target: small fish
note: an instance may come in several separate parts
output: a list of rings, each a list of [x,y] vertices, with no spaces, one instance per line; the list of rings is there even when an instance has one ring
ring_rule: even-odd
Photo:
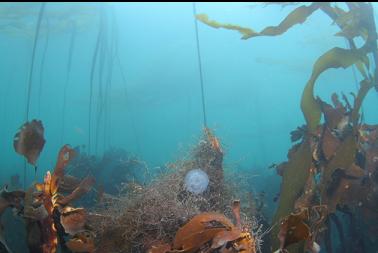
[[[272,169],[277,167],[278,165],[276,163],[272,163],[268,168],[268,169]]]

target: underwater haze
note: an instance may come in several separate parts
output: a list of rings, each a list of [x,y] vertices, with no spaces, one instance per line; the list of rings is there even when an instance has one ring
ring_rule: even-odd
[[[319,195],[328,194],[326,199],[316,195],[317,204],[328,205],[326,215],[341,216],[324,230],[312,231],[302,239],[314,246],[289,248],[289,252],[333,252],[378,252],[378,218],[377,205],[370,206],[370,199],[378,200],[378,153],[368,153],[378,146],[361,132],[373,133],[378,120],[378,85],[374,84],[377,55],[376,38],[364,25],[378,22],[377,14],[366,22],[364,12],[368,8],[378,13],[378,4],[335,4],[287,3],[275,4],[250,2],[232,3],[45,3],[4,3],[0,5],[0,147],[0,185],[11,185],[15,180],[23,192],[36,182],[46,183],[46,171],[54,171],[57,159],[62,162],[59,151],[66,143],[76,150],[75,166],[68,163],[66,173],[82,179],[88,175],[95,177],[92,190],[86,189],[91,195],[74,206],[86,208],[91,213],[104,214],[105,207],[97,208],[99,191],[114,196],[127,192],[121,208],[131,206],[128,194],[149,189],[157,182],[158,192],[174,190],[176,186],[164,188],[162,182],[179,182],[184,195],[178,193],[182,206],[184,196],[201,195],[207,204],[200,204],[183,215],[179,209],[171,209],[181,218],[173,228],[156,230],[171,232],[133,244],[121,249],[97,251],[106,242],[105,229],[96,232],[96,248],[81,251],[71,245],[58,246],[58,252],[168,252],[172,251],[147,251],[155,241],[167,243],[175,250],[175,232],[196,214],[211,211],[231,214],[230,203],[217,205],[209,196],[215,192],[225,200],[240,198],[243,213],[244,193],[262,197],[258,222],[264,220],[264,229],[272,240],[257,239],[257,232],[251,232],[251,237],[268,243],[249,252],[285,252],[288,241],[276,243],[279,220],[295,211],[294,201],[305,193],[309,176],[296,172],[290,173],[288,167],[306,167],[319,185]],[[357,181],[370,187],[365,196],[375,195],[365,202],[370,209],[364,222],[376,225],[365,229],[371,237],[361,239],[365,246],[350,245],[354,234],[346,214],[360,216],[352,211],[339,213],[345,197],[333,198],[341,185],[348,188]],[[312,107],[308,115],[301,105],[305,88],[314,73],[314,65],[321,56],[335,47],[345,49],[349,59],[336,55],[316,80],[313,96],[321,117],[312,130]],[[364,168],[357,160],[350,163],[362,168],[361,174],[349,172],[342,162],[348,155],[338,160],[329,171],[329,180],[322,184],[323,172],[331,163],[343,142],[356,135],[353,152],[364,157]],[[328,156],[323,143],[314,148],[323,135],[331,116],[327,114],[326,104],[341,109],[337,124],[328,132],[338,140],[331,148],[334,152]],[[222,167],[221,177],[240,180],[240,189],[229,194],[220,186],[211,171],[215,163]],[[40,252],[24,243],[17,245],[14,238],[27,234],[18,222],[19,229],[8,229],[8,245],[12,252]],[[279,34],[263,35],[264,28],[277,25],[301,6],[306,6],[292,15],[292,23]],[[371,86],[362,103],[358,120],[353,122],[353,111],[363,80]],[[296,141],[300,139],[304,147],[308,139],[309,159],[295,164]],[[192,169],[198,173],[191,183],[201,189],[188,192],[184,185],[185,173]],[[58,239],[82,238],[65,227],[66,222],[60,219],[65,231]],[[26,161],[28,149],[38,149],[34,164]],[[210,143],[217,152],[200,153],[203,143]],[[290,133],[302,125],[301,137],[293,142]],[[29,133],[22,133],[33,119],[41,120]],[[132,190],[119,190],[127,183],[138,183]],[[317,238],[327,230],[332,241]],[[178,161],[188,159],[195,165],[190,168]],[[8,212],[5,223],[10,224],[15,218]],[[192,251],[186,251],[183,241],[182,252],[200,252],[200,245]],[[205,156],[215,155],[208,163],[201,163]],[[169,169],[173,162],[179,171],[177,175]],[[366,205],[357,196],[352,203]],[[342,106],[331,96],[338,93]],[[298,14],[305,15],[304,20],[294,21]],[[65,214],[67,201],[58,211]],[[107,212],[116,217],[110,204]],[[340,224],[344,224],[344,233],[339,232]],[[326,14],[330,7],[335,16]],[[170,180],[163,178],[167,170]],[[46,142],[36,144],[35,138]],[[288,160],[285,168],[278,166]],[[248,252],[234,249],[228,252]],[[138,238],[147,237],[142,231]],[[294,175],[296,182],[288,180]],[[343,35],[335,36],[342,29]]]

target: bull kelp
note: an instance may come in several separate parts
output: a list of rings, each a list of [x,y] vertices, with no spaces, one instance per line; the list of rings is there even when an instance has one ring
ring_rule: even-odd
[[[53,253],[291,253],[374,252],[378,250],[378,117],[376,110],[378,98],[376,9],[378,4],[365,2],[179,3],[5,3],[0,6],[0,120],[0,168],[0,252]]]

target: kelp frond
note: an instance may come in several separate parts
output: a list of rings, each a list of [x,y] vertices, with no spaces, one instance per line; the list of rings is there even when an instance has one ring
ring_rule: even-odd
[[[208,15],[204,14],[198,14],[196,17],[197,19],[207,25],[217,29],[220,28],[222,28],[230,30],[235,30],[242,34],[242,39],[247,39],[257,35],[258,33],[249,28],[246,28],[238,25],[228,24],[219,23],[219,22],[212,20],[209,19]]]
[[[319,57],[315,64],[314,63],[313,70],[311,76],[306,85],[303,92],[301,102],[301,108],[305,117],[308,128],[310,132],[314,132],[319,123],[320,123],[321,113],[320,105],[314,96],[314,89],[315,83],[317,79],[322,73],[328,69],[333,68],[345,68],[349,67],[354,64],[363,62],[368,65],[366,56],[361,50],[351,49],[346,49],[335,47]]]
[[[198,20],[214,28],[222,28],[230,30],[235,30],[239,32],[243,35],[241,39],[245,40],[253,37],[260,36],[275,36],[280,35],[284,33],[294,26],[294,25],[301,24],[306,21],[309,16],[320,7],[320,3],[314,3],[309,6],[304,5],[297,8],[292,11],[279,25],[275,26],[269,26],[264,29],[260,32],[256,32],[252,29],[236,25],[230,24],[223,24],[213,20],[210,20],[206,14],[199,14],[196,16]]]

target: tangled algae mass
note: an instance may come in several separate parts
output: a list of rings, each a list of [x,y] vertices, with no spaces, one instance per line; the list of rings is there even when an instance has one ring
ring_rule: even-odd
[[[108,51],[106,14],[92,8],[81,9],[80,16],[88,22],[90,13],[100,14],[101,27],[98,33],[90,75],[89,135],[87,153],[84,146],[74,147],[61,145],[53,170],[45,172],[43,178],[20,190],[19,176],[12,176],[11,184],[0,191],[0,214],[5,218],[7,208],[13,208],[15,216],[21,220],[25,237],[17,239],[24,241],[29,252],[34,253],[76,252],[105,253],[145,252],[152,253],[190,253],[321,252],[372,252],[377,249],[378,206],[378,125],[364,122],[361,108],[369,90],[378,89],[377,75],[378,71],[377,36],[372,3],[347,2],[343,4],[323,2],[305,3],[290,3],[295,7],[278,25],[267,27],[258,32],[251,28],[215,21],[206,14],[196,14],[195,3],[193,9],[196,19],[211,28],[239,31],[242,40],[283,35],[294,26],[305,23],[316,11],[328,17],[341,30],[334,35],[345,39],[347,47],[333,47],[318,57],[303,88],[300,105],[305,122],[290,133],[293,144],[287,154],[287,160],[273,166],[280,178],[281,184],[273,217],[269,218],[264,212],[266,207],[265,192],[257,194],[244,188],[250,172],[229,171],[224,164],[225,151],[219,139],[207,125],[206,115],[202,136],[187,155],[152,172],[144,162],[122,149],[109,149],[102,157],[90,154],[91,135],[96,135],[96,152],[100,143],[98,136],[102,117],[108,117],[108,92],[111,86],[112,67],[108,68],[109,74],[105,87],[99,86],[100,94],[99,113],[96,131],[91,132],[93,92],[97,67],[103,70],[105,61],[114,62],[113,52],[119,52],[115,42]],[[45,129],[40,119],[28,120],[29,116],[13,138],[14,150],[36,168],[39,158],[45,147]],[[354,67],[358,72],[358,92],[349,94],[332,92],[326,99],[313,94],[320,76],[331,69],[345,69]],[[23,17],[23,11],[29,12],[28,6],[13,11],[10,6],[0,8],[0,15],[10,20]],[[7,241],[6,226],[0,229],[0,252],[11,252],[12,245]],[[205,116],[204,95],[198,32],[196,25],[198,57],[200,66],[203,110]],[[63,31],[69,26],[56,15],[48,14]],[[76,29],[71,36],[70,54],[74,45]],[[8,31],[12,25],[5,23],[0,25],[0,29]],[[67,69],[70,74],[72,60],[70,55]],[[66,114],[66,86],[63,114]],[[289,3],[275,3],[287,8]],[[108,124],[104,122],[104,138]],[[103,72],[98,75],[103,79]]]

